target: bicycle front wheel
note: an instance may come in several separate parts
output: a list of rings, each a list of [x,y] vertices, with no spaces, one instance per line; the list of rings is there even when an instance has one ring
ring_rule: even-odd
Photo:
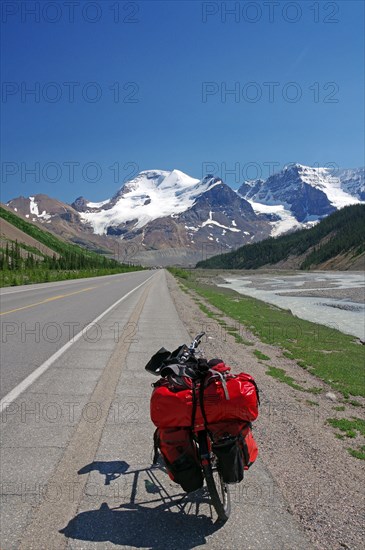
[[[215,466],[212,467],[210,460],[207,464],[203,465],[203,470],[207,485],[208,490],[211,498],[212,504],[218,516],[218,521],[224,522],[228,520],[231,510],[230,496],[228,486],[223,480],[221,475]]]

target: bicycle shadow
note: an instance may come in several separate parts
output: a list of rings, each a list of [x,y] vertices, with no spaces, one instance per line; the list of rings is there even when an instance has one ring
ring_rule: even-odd
[[[127,472],[129,465],[127,462],[123,461],[95,461],[80,469],[78,472],[79,475],[89,473],[92,471],[99,471],[100,474],[105,475],[105,485],[110,485],[111,481],[112,481],[118,478],[123,474]]]
[[[205,538],[221,528],[221,524],[214,523],[211,517],[201,512],[201,507],[209,504],[209,498],[203,489],[197,491],[188,495],[186,493],[170,494],[157,478],[155,473],[162,468],[154,466],[131,471],[127,471],[125,462],[95,462],[82,468],[78,473],[82,474],[97,470],[108,478],[115,474],[133,476],[132,488],[129,500],[116,507],[111,507],[104,501],[98,509],[81,512],[72,519],[67,526],[58,531],[68,538],[96,542],[110,542],[116,545],[153,550],[165,550],[170,547],[176,550],[188,550],[207,543]],[[136,503],[138,483],[143,481],[147,494],[151,496],[151,500]],[[148,480],[140,479],[142,474],[147,475]]]

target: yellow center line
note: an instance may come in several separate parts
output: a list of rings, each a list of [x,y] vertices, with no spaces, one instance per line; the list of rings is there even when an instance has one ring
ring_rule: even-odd
[[[84,289],[70,293],[66,294],[59,295],[45,299],[45,300],[32,304],[18,308],[7,311],[0,313],[1,316],[4,315],[12,313],[37,306],[43,304],[67,297],[84,292],[97,288],[98,287],[89,287]]]

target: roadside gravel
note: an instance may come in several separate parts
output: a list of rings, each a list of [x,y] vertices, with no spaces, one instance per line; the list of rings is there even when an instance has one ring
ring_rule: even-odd
[[[240,327],[241,336],[252,342],[251,346],[240,344],[217,323],[202,312],[194,300],[192,292],[186,293],[181,291],[175,279],[168,273],[168,282],[170,291],[181,319],[192,336],[204,329],[209,336],[202,348],[208,357],[222,357],[235,373],[244,370],[254,376],[261,391],[260,417],[255,424],[255,435],[259,444],[260,458],[269,470],[288,504],[288,509],[303,526],[316,548],[323,550],[363,549],[364,534],[364,462],[350,455],[346,448],[365,444],[365,438],[359,435],[354,439],[336,439],[337,431],[326,423],[327,418],[364,418],[365,400],[357,397],[356,401],[362,406],[354,406],[348,403],[342,403],[342,396],[334,393],[330,387],[297,365],[295,361],[284,357],[280,348],[264,344],[244,327]],[[294,378],[297,383],[306,388],[323,388],[320,395],[299,391],[267,375],[268,365],[285,369],[286,373]],[[271,359],[262,362],[253,354],[253,350],[259,350]],[[221,316],[229,325],[238,325],[234,320]],[[199,297],[211,311],[219,311]],[[345,405],[345,411],[336,411],[335,407]]]

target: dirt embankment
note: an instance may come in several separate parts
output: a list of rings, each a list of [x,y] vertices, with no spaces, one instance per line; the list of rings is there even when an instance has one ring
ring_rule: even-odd
[[[363,407],[356,407],[346,403],[345,410],[340,412],[334,409],[340,405],[341,395],[335,396],[331,388],[298,366],[296,362],[284,357],[281,349],[263,343],[243,327],[239,327],[241,336],[255,344],[251,346],[240,344],[217,323],[202,312],[190,294],[183,293],[172,276],[168,275],[170,291],[180,316],[192,336],[204,329],[210,336],[202,346],[208,357],[221,357],[236,372],[244,370],[254,376],[261,391],[260,417],[255,424],[255,434],[260,448],[260,457],[272,475],[274,482],[271,494],[275,495],[275,490],[280,490],[287,500],[288,508],[305,529],[316,547],[321,550],[363,549],[364,531],[364,500],[363,496],[364,462],[351,456],[347,450],[351,445],[352,439],[337,439],[333,428],[326,423],[327,418],[340,418],[363,417],[365,399],[356,398]],[[282,368],[302,386],[309,388],[322,388],[323,392],[319,395],[298,391],[265,374],[269,365]],[[259,361],[253,353],[255,349],[270,357],[269,361]],[[223,316],[229,325],[238,325],[235,321]],[[208,303],[210,311],[218,311]],[[329,391],[333,398],[325,396]],[[274,497],[271,504],[275,505]]]
[[[6,241],[18,241],[18,243],[33,247],[40,251],[41,254],[44,254],[52,257],[55,254],[57,258],[59,255],[49,248],[7,221],[8,220],[0,219],[0,234],[1,246],[6,247]]]

